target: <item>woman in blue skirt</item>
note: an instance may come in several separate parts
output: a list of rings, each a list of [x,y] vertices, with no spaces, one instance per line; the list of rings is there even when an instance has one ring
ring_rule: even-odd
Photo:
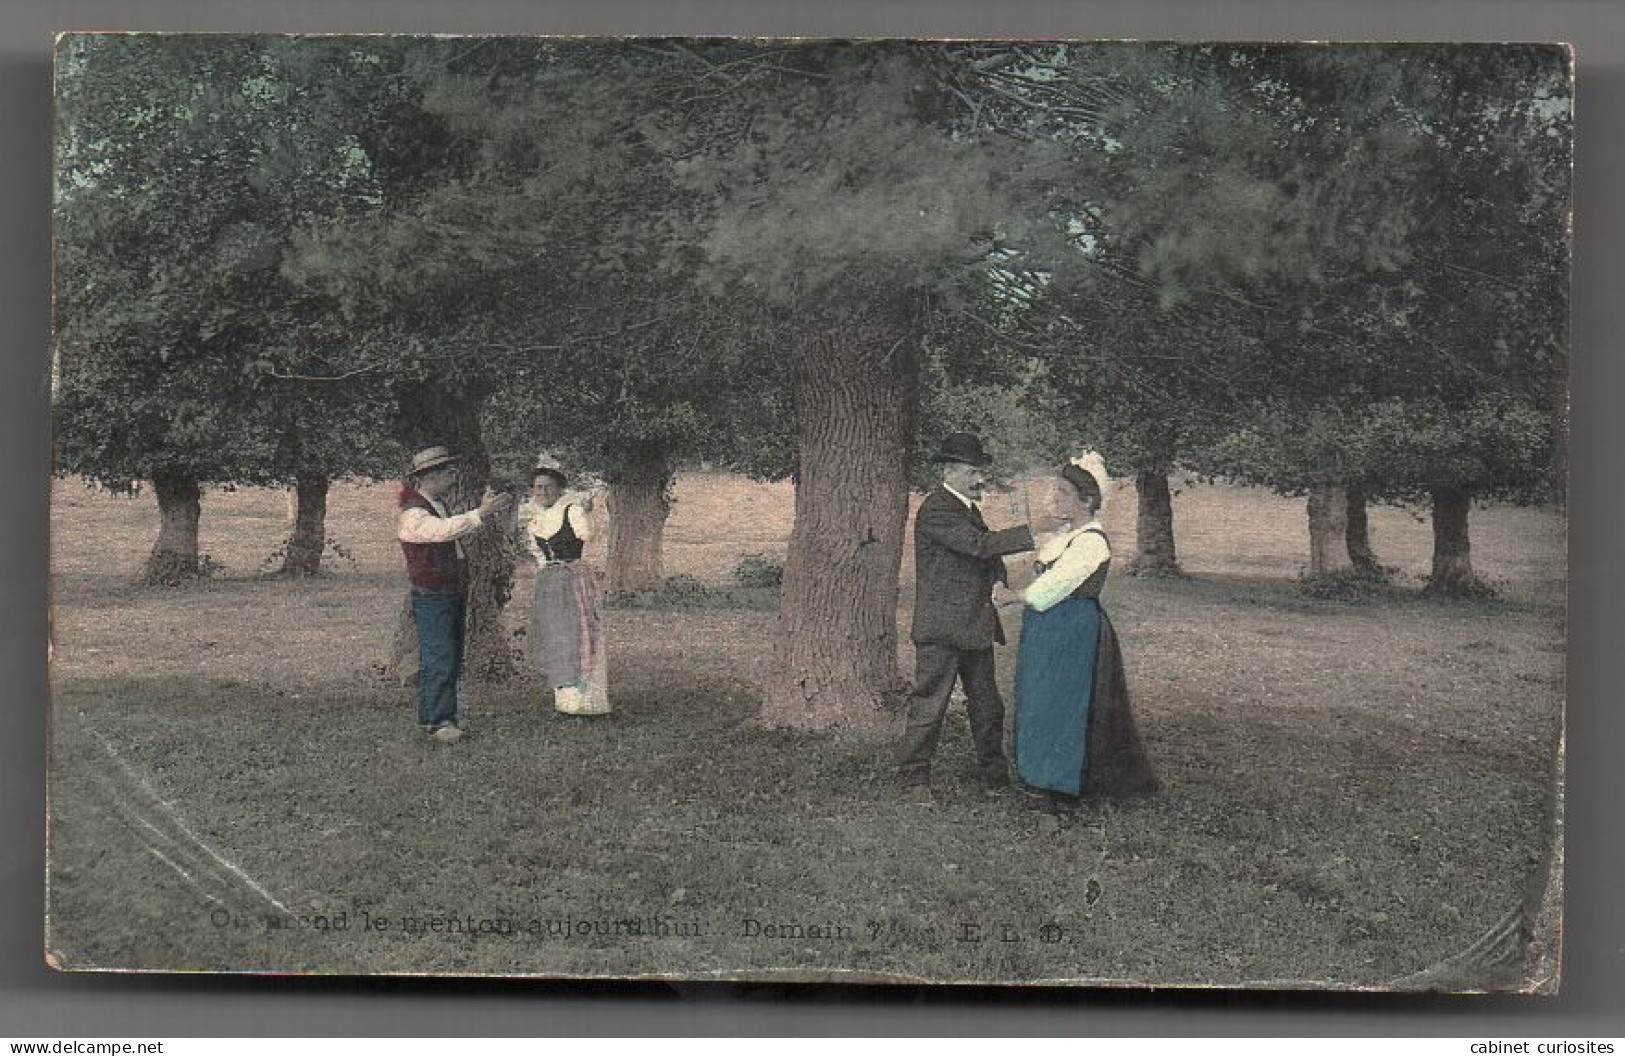
[[[1077,797],[1110,799],[1144,796],[1156,791],[1156,780],[1145,754],[1131,712],[1120,648],[1110,619],[1098,600],[1111,560],[1110,544],[1097,519],[1102,497],[1100,483],[1091,471],[1070,463],[1062,468],[1063,517],[1080,526],[1044,540],[1037,553],[1037,577],[1022,594],[1024,606],[1016,685],[1015,761],[1018,777],[1028,788]]]

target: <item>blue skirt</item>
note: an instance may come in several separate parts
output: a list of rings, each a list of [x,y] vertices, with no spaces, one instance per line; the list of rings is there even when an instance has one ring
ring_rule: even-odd
[[[1139,738],[1129,704],[1120,648],[1108,615],[1095,598],[1070,598],[1043,612],[1024,609],[1016,681],[1015,759],[1018,778],[1029,787],[1075,796],[1088,795],[1117,798],[1147,795],[1157,786]]]

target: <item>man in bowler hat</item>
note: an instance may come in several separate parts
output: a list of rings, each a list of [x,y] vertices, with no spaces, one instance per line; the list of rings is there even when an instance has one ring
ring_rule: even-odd
[[[1006,642],[992,599],[994,584],[1009,582],[1002,556],[1033,550],[1036,546],[1028,525],[992,532],[978,509],[987,484],[986,468],[993,462],[976,436],[960,432],[944,438],[938,458],[944,483],[926,496],[915,519],[916,595],[911,637],[916,646],[916,679],[908,710],[906,728],[897,759],[901,780],[907,785],[928,785],[930,763],[936,748],[956,677],[963,686],[981,781],[985,790],[1003,789],[1010,782],[1003,742],[1004,705],[996,683],[993,645]]]

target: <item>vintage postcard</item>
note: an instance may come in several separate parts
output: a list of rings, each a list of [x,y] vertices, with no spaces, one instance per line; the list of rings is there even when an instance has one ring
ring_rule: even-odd
[[[46,959],[60,970],[532,976],[549,978],[1555,992],[1560,968],[1573,59],[1566,46],[66,34],[56,44],[52,678]]]

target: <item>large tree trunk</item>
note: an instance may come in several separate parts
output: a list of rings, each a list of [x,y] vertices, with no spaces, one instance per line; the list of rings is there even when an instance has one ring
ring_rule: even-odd
[[[1368,499],[1364,489],[1350,486],[1347,490],[1346,543],[1350,560],[1355,568],[1364,572],[1375,572],[1379,570],[1379,565],[1371,544],[1368,516]]]
[[[1347,539],[1348,501],[1345,488],[1339,485],[1321,484],[1310,489],[1307,506],[1310,538],[1310,576],[1334,575],[1347,572],[1352,568]]]
[[[810,318],[797,359],[799,462],[794,521],[788,546],[781,604],[775,632],[774,667],[763,716],[770,723],[808,727],[882,724],[887,706],[902,698],[897,665],[898,582],[908,501],[905,461],[912,414],[915,361],[907,302],[887,301],[853,290],[843,305],[845,313],[826,312]]]
[[[279,574],[291,576],[311,576],[319,574],[325,545],[325,517],[330,478],[323,473],[302,473],[297,477],[295,489],[296,508],[292,532],[286,547]]]
[[[1471,499],[1466,491],[1454,487],[1437,487],[1432,490],[1432,516],[1434,547],[1431,574],[1426,588],[1427,592],[1447,595],[1469,593],[1479,586],[1472,564],[1468,522]]]
[[[662,551],[663,530],[671,507],[668,491],[672,478],[672,471],[663,453],[657,450],[644,452],[631,459],[611,481],[607,500],[609,516],[607,564],[608,591],[631,592],[658,590],[663,580]]]
[[[482,682],[502,682],[515,674],[514,651],[503,620],[503,609],[511,595],[515,556],[511,544],[512,510],[506,526],[484,528],[460,540],[467,558],[468,585],[464,667],[467,676]],[[457,491],[446,499],[453,513],[476,506],[489,479],[490,464],[478,421],[484,393],[471,392],[448,382],[429,380],[401,394],[402,436],[413,450],[434,444],[448,445],[461,456],[461,477]],[[418,641],[409,603],[402,607],[384,674],[390,681],[410,681],[416,674]]]
[[[387,682],[404,685],[412,685],[416,683],[419,670],[419,643],[410,592],[408,591],[398,609],[388,657],[379,670]]]
[[[160,512],[160,530],[142,575],[147,581],[157,583],[175,583],[198,575],[200,570],[199,539],[199,525],[201,512],[201,488],[197,477],[185,471],[160,468],[153,473],[153,485]]]
[[[1136,535],[1136,553],[1131,569],[1136,573],[1156,575],[1179,575],[1175,541],[1172,499],[1167,468],[1137,472],[1135,483],[1137,496]]]

